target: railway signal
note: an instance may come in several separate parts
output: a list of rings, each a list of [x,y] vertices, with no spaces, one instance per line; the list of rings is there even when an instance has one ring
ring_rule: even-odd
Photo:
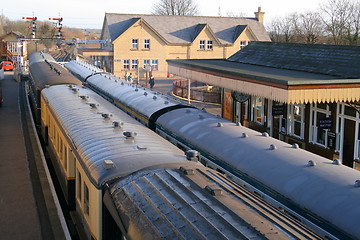
[[[62,28],[62,24],[63,18],[59,17],[61,18],[49,18],[49,20],[58,21],[55,23],[55,27],[54,28],[58,30],[57,34],[57,38],[60,39],[62,36],[61,32]]]
[[[37,17],[22,17],[22,19],[25,19],[30,21],[30,26],[28,27],[32,29],[31,34],[31,38],[35,38],[36,34],[36,27],[37,29],[36,25]]]

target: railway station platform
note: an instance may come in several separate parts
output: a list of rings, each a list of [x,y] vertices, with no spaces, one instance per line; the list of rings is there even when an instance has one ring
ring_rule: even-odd
[[[21,107],[21,94],[19,94],[19,90],[22,83],[14,80],[12,72],[5,73],[5,79],[0,81],[0,87],[2,90],[4,101],[0,111],[0,216],[0,233],[1,239],[21,240],[26,239],[69,239],[69,235],[66,228],[60,212],[56,197],[53,197],[52,183],[48,181],[46,174],[46,170],[42,164],[40,149],[36,145],[37,140],[34,131],[28,130],[27,126],[31,126],[31,121],[22,119],[24,114],[29,115],[29,111]]]

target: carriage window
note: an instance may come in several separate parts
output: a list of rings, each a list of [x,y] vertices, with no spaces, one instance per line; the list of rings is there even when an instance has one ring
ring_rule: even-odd
[[[81,187],[82,179],[80,172],[78,172],[77,183],[77,187],[76,185],[77,189],[77,197],[81,203],[81,193],[82,185]]]
[[[89,215],[89,191],[87,186],[84,182],[84,210],[85,214]]]

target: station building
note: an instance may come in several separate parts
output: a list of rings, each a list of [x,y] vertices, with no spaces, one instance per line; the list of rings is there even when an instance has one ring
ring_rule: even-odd
[[[125,14],[106,13],[103,24],[101,38],[104,42],[101,47],[101,51],[94,49],[82,50],[82,54],[91,58],[93,62],[97,62],[100,67],[105,67],[107,71],[111,72],[120,77],[124,76],[125,72],[144,78],[146,74],[150,72],[155,77],[160,78],[164,78],[168,76],[168,72],[167,59],[226,59],[244,47],[250,42],[255,41],[270,41],[270,38],[263,25],[264,15],[260,7],[253,18],[188,16],[159,15]]]
[[[251,42],[248,46],[226,59],[168,60],[170,73],[186,78],[222,88],[222,117],[235,122],[239,122],[243,125],[261,132],[267,132],[273,137],[292,144],[296,143],[302,148],[331,159],[339,159],[344,165],[355,168],[360,169],[360,66],[360,46],[317,45],[265,42]]]
[[[17,60],[17,56],[19,55],[18,50],[18,39],[20,38],[24,38],[24,37],[21,33],[17,32],[10,32],[1,36],[0,37],[0,62],[3,61],[12,61],[16,62]],[[22,57],[24,54],[23,52],[26,52],[26,45],[20,48],[22,52],[21,53],[20,53]]]

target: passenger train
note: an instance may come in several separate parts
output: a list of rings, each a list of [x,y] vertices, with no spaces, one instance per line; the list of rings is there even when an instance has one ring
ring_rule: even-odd
[[[210,114],[203,110],[197,109],[172,100],[147,88],[136,86],[104,73],[96,74],[96,69],[89,70],[89,64],[73,61],[66,64],[67,69],[79,76],[83,75],[82,80],[86,80],[86,86],[96,91],[115,105],[185,151],[193,149],[199,152],[198,160],[205,165],[221,172],[251,189],[276,206],[283,209],[313,228],[326,237],[332,239],[360,239],[360,229],[357,225],[360,221],[360,175],[358,171],[344,166],[337,160],[332,162],[327,159],[311,153],[299,148],[298,144],[290,145],[271,137],[266,133],[260,133]]]
[[[41,132],[45,141],[68,205],[74,210],[80,232],[81,239],[293,239],[321,239],[321,237],[287,214],[273,207],[258,196],[222,174],[204,166],[196,161],[196,151],[189,151],[185,157],[182,151],[85,86],[67,83],[72,79],[62,79],[50,74],[36,74],[36,72],[46,72],[51,66],[39,62],[29,64],[33,66],[30,70],[33,82],[41,81],[45,83],[37,105],[41,112],[40,118]],[[57,69],[62,72],[67,70]],[[37,91],[37,88],[29,91]]]

